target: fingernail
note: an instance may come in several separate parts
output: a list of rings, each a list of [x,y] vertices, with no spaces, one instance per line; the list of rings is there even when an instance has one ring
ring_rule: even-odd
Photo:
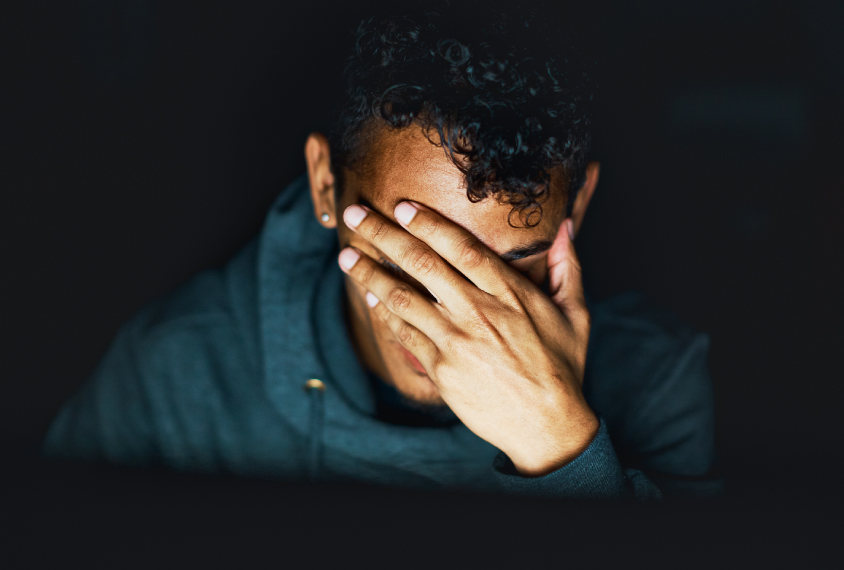
[[[367,292],[365,296],[366,300],[366,301],[369,307],[371,308],[375,306],[379,303],[379,301],[376,296],[372,293],[368,291]]]
[[[355,204],[347,207],[343,215],[344,221],[349,227],[356,228],[367,215],[367,211],[362,207]]]
[[[573,221],[570,217],[566,221],[567,228],[569,237],[571,241],[574,241],[575,237],[574,230]]]
[[[346,271],[350,270],[353,267],[360,257],[360,255],[355,249],[351,248],[345,248],[339,255],[338,260],[340,267]]]
[[[401,202],[394,208],[394,214],[397,220],[404,226],[408,226],[418,211],[415,206],[408,202]]]

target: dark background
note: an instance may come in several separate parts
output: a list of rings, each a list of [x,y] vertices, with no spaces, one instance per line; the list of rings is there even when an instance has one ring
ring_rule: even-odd
[[[327,523],[312,508],[359,510],[376,520],[399,500],[414,506],[422,535],[443,512],[511,513],[523,519],[552,520],[587,537],[603,529],[561,522],[558,512],[543,505],[506,500],[431,497],[355,487],[345,491],[107,468],[41,464],[36,448],[58,406],[87,378],[121,323],[150,300],[173,289],[197,271],[222,263],[259,231],[265,212],[280,189],[304,171],[303,144],[309,131],[329,128],[354,25],[373,3],[263,1],[222,3],[144,0],[79,0],[65,3],[33,1],[0,8],[0,223],[3,270],[0,421],[0,445],[17,527],[58,536],[70,531],[97,533],[108,516],[161,529],[164,546],[178,544],[179,532],[261,511],[272,520],[277,510],[293,509],[295,522],[279,513],[286,530]],[[842,376],[838,365],[842,342],[842,175],[844,78],[844,3],[820,0],[788,3],[747,0],[601,2],[549,10],[548,18],[577,17],[599,63],[593,156],[603,162],[599,189],[578,242],[588,288],[597,299],[632,288],[644,291],[712,338],[711,367],[716,393],[718,449],[729,497],[715,506],[673,506],[638,526],[640,509],[566,507],[581,520],[613,519],[614,531],[629,536],[661,536],[661,552],[682,551],[682,537],[710,536],[714,544],[741,544],[743,534],[764,542],[782,528],[771,517],[787,512],[794,529],[787,544],[801,550],[841,530]],[[330,518],[350,532],[363,527],[346,515]],[[697,525],[685,531],[670,522],[682,512]],[[111,544],[137,544],[115,529]],[[163,515],[175,504],[184,522]],[[474,517],[488,526],[495,515]]]

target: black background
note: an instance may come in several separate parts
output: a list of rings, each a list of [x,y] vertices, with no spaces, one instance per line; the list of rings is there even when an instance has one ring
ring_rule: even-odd
[[[778,562],[820,555],[817,546],[841,531],[842,377],[838,364],[842,343],[842,175],[844,78],[844,2],[777,3],[752,0],[597,2],[549,10],[548,18],[577,17],[599,63],[593,156],[603,163],[599,188],[578,243],[588,289],[598,298],[629,289],[642,290],[712,337],[711,366],[716,392],[718,450],[729,497],[710,505],[670,505],[663,510],[600,506],[551,506],[505,499],[422,495],[355,487],[312,487],[86,466],[41,464],[36,448],[60,403],[84,382],[121,323],[150,300],[172,289],[202,269],[222,263],[257,232],[275,194],[304,170],[303,143],[310,130],[328,130],[353,27],[374,3],[252,1],[223,3],[141,0],[79,0],[3,5],[0,41],[0,208],[3,256],[0,430],[10,523],[35,542],[20,542],[36,556],[92,553],[78,537],[96,538],[100,554],[138,554],[158,545],[172,552],[187,540],[209,552],[224,552],[214,533],[266,548],[308,544],[307,556],[332,556],[339,541],[355,545],[343,555],[408,556],[401,539],[413,550],[493,533],[511,547],[538,548],[571,538],[585,549],[619,541],[689,563],[750,546]],[[537,532],[504,532],[517,520]],[[712,548],[691,547],[695,537],[708,541]],[[368,549],[349,537],[371,537]]]

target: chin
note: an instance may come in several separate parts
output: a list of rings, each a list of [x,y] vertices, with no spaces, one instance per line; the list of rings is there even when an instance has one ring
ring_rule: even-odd
[[[416,359],[396,341],[390,341],[388,350],[382,352],[386,357],[387,368],[390,375],[390,383],[407,399],[424,406],[445,406],[446,404],[435,385],[418,362],[411,362]]]
[[[394,378],[396,389],[405,397],[419,404],[427,406],[445,406],[446,404],[439,392],[435,384],[426,376],[420,376],[415,373],[403,375],[399,378]]]

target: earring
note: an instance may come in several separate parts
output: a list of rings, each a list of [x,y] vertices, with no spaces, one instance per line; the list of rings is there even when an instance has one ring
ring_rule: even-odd
[[[323,213],[321,216],[322,223],[323,222],[328,222],[330,218],[330,215],[327,213]]]

